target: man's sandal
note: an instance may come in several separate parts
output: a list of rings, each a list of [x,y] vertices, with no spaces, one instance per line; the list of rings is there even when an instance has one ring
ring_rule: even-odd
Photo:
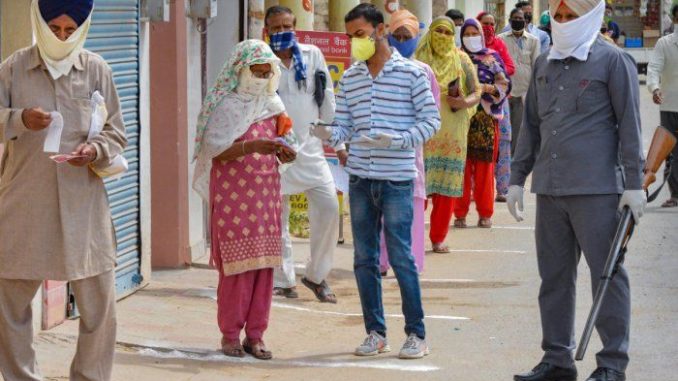
[[[273,295],[276,296],[282,296],[289,299],[294,299],[298,298],[298,292],[296,291],[296,287],[285,288],[281,287],[274,287],[273,291]]]
[[[678,207],[678,199],[674,198],[670,198],[662,204],[661,205],[662,208],[669,208]]]
[[[459,218],[454,220],[454,225],[452,225],[456,228],[467,228],[466,218]]]
[[[324,280],[319,284],[312,282],[305,277],[301,277],[301,281],[305,286],[311,290],[319,301],[323,303],[327,303],[336,304],[337,302],[336,296]]]

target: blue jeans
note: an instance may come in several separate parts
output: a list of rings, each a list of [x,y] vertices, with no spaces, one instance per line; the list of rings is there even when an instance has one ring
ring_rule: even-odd
[[[421,338],[425,338],[424,316],[418,275],[411,249],[411,228],[413,217],[413,181],[398,182],[394,181],[366,179],[351,175],[349,183],[349,194],[352,228],[355,248],[354,259],[354,269],[362,307],[366,331],[386,332],[382,298],[381,277],[379,268],[381,224],[383,219],[385,240],[390,262],[400,287],[402,302],[402,311],[406,321],[405,330],[407,335],[413,333]]]

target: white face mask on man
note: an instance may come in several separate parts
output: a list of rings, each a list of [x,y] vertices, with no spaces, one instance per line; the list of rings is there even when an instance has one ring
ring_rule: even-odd
[[[471,52],[474,53],[481,51],[484,48],[482,38],[481,36],[470,36],[466,37],[463,37],[463,42],[466,49]]]
[[[551,9],[552,17],[551,24],[553,45],[549,54],[548,59],[564,59],[571,56],[583,62],[587,59],[591,47],[599,35],[605,9],[605,1],[600,1],[597,6],[587,13],[575,19],[568,22],[560,23],[554,19],[553,14],[555,10]]]
[[[52,31],[47,23],[42,17],[39,6],[38,1],[34,0],[31,5],[30,17],[31,17],[33,35],[37,44],[40,55],[53,79],[57,79],[61,77],[69,74],[80,54],[85,43],[88,33],[91,21],[91,15],[86,20],[66,41],[61,41]]]
[[[255,77],[249,67],[247,67],[242,69],[239,75],[237,90],[238,93],[256,96],[264,95],[269,92],[269,85],[272,78],[261,78]],[[274,73],[270,73],[271,75]]]

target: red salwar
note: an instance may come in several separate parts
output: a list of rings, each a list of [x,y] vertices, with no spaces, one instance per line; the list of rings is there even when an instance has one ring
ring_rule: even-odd
[[[234,275],[226,276],[220,272],[217,294],[218,302],[218,324],[224,338],[230,341],[240,341],[240,335],[243,328],[249,342],[261,341],[268,326],[272,298],[273,282],[273,268],[254,270]]]
[[[463,196],[459,198],[455,198],[436,194],[431,195],[431,199],[433,206],[432,212],[430,218],[430,230],[429,237],[432,243],[437,244],[444,242],[448,233],[451,219],[453,215],[458,219],[466,218],[469,212],[472,193],[476,206],[476,210],[481,218],[491,218],[494,211],[494,200],[495,196],[494,181],[494,171],[495,163],[485,162],[472,159],[467,159],[465,170]]]
[[[431,200],[433,207],[430,219],[430,229],[429,238],[433,244],[439,244],[444,242],[449,231],[450,222],[453,215],[458,219],[466,218],[469,212],[472,194],[480,218],[492,218],[494,210],[495,186],[494,174],[499,142],[498,124],[495,120],[494,159],[491,163],[467,157],[464,173],[463,197],[450,197],[438,194],[431,194]]]
[[[468,158],[466,162],[464,181],[464,187],[463,196],[454,202],[454,214],[455,218],[460,219],[466,218],[469,212],[472,193],[476,205],[476,209],[480,218],[491,218],[494,211],[494,200],[495,196],[494,177],[495,162],[486,162]]]
[[[450,221],[454,211],[454,205],[456,198],[446,196],[438,194],[432,194],[431,196],[432,210],[430,218],[430,227],[429,238],[433,244],[439,244],[444,242],[449,230]]]

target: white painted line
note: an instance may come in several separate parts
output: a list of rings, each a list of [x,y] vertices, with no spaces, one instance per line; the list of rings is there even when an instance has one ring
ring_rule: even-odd
[[[410,372],[431,372],[440,370],[440,368],[435,366],[422,364],[415,364],[406,361],[386,359],[382,360],[376,360],[368,359],[353,361],[334,361],[330,360],[324,361],[287,360],[272,360],[263,362],[252,357],[237,358],[224,356],[221,352],[213,351],[186,351],[178,350],[160,351],[155,349],[145,348],[138,351],[141,356],[163,359],[179,359],[194,360],[208,362],[219,362],[244,364],[271,365],[274,367],[287,367],[291,366],[300,367],[325,368],[359,368],[383,370],[405,371]]]
[[[535,230],[535,227],[529,226],[501,226],[493,225],[491,229],[498,229],[517,230]]]
[[[450,249],[449,252],[462,253],[468,252],[475,253],[496,253],[517,254],[524,254],[528,253],[526,251],[514,250],[498,250],[472,249]]]
[[[494,229],[498,229],[517,230],[532,230],[536,229],[532,226],[506,226],[494,225],[488,230]],[[465,230],[465,229],[453,228],[453,226],[450,226],[450,229],[457,230],[457,231],[461,230]],[[430,222],[426,221],[424,226],[430,226]],[[474,229],[474,226],[469,226],[469,228],[465,228],[468,229]]]
[[[278,302],[273,302],[272,305],[274,307],[285,309],[293,310],[303,312],[310,312],[320,314],[330,315],[334,316],[351,317],[363,317],[362,313],[348,313],[333,311],[329,311],[317,310],[304,307],[296,306]],[[424,319],[437,320],[452,320],[456,321],[463,320],[472,320],[467,317],[450,316],[442,315],[426,315]],[[400,314],[385,314],[385,317],[394,318],[404,318],[404,316]]]

